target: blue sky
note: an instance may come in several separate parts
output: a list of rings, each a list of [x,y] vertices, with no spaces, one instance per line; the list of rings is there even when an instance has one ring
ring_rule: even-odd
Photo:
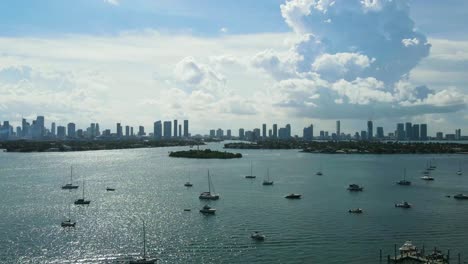
[[[136,126],[142,124],[150,128],[154,121],[161,119],[190,118],[195,132],[206,133],[208,128],[253,128],[265,123],[293,124],[293,132],[298,133],[309,123],[316,124],[317,130],[334,128],[335,119],[341,119],[344,130],[350,134],[364,127],[366,119],[373,119],[391,133],[395,122],[409,121],[429,124],[430,134],[439,131],[450,132],[460,126],[460,118],[468,121],[467,103],[468,35],[468,1],[460,0],[322,0],[201,1],[163,0],[88,0],[74,1],[52,0],[34,0],[0,1],[0,119],[16,122],[23,116],[31,118],[39,114],[46,115],[47,120],[63,124],[73,121],[82,126],[98,121],[111,128],[117,120]]]

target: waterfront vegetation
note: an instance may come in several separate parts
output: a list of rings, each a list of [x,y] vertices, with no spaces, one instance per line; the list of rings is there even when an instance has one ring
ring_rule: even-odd
[[[142,148],[164,147],[183,146],[204,145],[203,142],[191,140],[112,140],[95,140],[63,141],[33,141],[20,140],[16,141],[12,141],[0,142],[0,149],[4,149],[8,152],[53,152],[76,151],[103,150],[121,149]]]
[[[234,153],[218,151],[214,151],[209,149],[204,149],[206,150],[196,150],[178,151],[170,152],[169,157],[186,158],[207,159],[226,159],[241,158],[242,154],[238,153]]]
[[[265,141],[259,141],[255,143],[247,143],[243,142],[239,143],[228,143],[224,145],[225,148],[238,149],[300,149],[304,152],[316,153],[339,154],[432,154],[455,153],[459,153],[468,154],[468,144],[445,143],[427,142],[389,142],[367,141],[329,141],[325,142],[317,141],[285,140],[267,140]]]

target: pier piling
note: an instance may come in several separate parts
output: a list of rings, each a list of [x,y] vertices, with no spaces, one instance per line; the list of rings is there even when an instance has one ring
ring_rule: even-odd
[[[379,259],[381,263],[382,260],[382,249],[380,249],[379,252]]]

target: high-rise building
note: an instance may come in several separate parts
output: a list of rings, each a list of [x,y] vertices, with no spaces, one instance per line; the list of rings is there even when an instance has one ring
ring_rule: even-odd
[[[181,138],[182,136],[182,124],[179,124],[178,133],[178,137]]]
[[[26,120],[26,119],[23,118],[22,121],[22,135],[23,137],[27,137],[29,134],[29,129],[30,125],[29,124]],[[55,124],[54,122],[53,124]]]
[[[231,139],[232,135],[231,134],[231,129],[227,129],[226,135],[228,139]]]
[[[260,139],[261,134],[261,130],[259,128],[255,128],[253,131],[253,140],[255,140],[255,141]]]
[[[412,140],[420,140],[420,129],[419,124],[413,124],[412,136]]]
[[[45,121],[44,116],[37,116],[36,122],[37,128],[39,132],[39,137],[40,137],[44,136],[45,132]]]
[[[278,138],[278,129],[277,124],[273,124],[273,138]]]
[[[133,138],[134,134],[134,128],[132,127],[130,127],[130,134]]]
[[[372,140],[373,138],[373,123],[370,119],[367,123],[367,135],[369,140]]]
[[[57,129],[57,137],[62,139],[66,137],[66,128],[63,126],[58,126]]]
[[[16,129],[16,134],[19,138],[22,134],[22,130],[20,126],[17,126]]]
[[[337,120],[336,123],[336,134],[338,139],[340,139],[341,133],[340,124],[340,120]]]
[[[96,129],[96,125],[95,123],[91,123],[90,126],[89,136],[92,138],[96,137],[97,136]]]
[[[242,128],[240,128],[239,131],[239,139],[244,139],[245,135],[244,129]]]
[[[216,137],[219,138],[223,138],[224,134],[224,131],[220,128],[219,127],[216,131]]]
[[[210,131],[210,137],[215,137],[216,135],[216,130],[212,129]]]
[[[266,124],[262,124],[262,137],[265,139],[267,136],[267,125]]]
[[[68,137],[73,138],[77,137],[76,136],[76,125],[73,123],[68,123],[67,125]]]
[[[166,139],[170,139],[172,135],[171,126],[171,121],[164,121],[163,125],[164,127],[164,138]]]
[[[144,130],[144,126],[139,126],[139,129],[138,136],[145,136],[146,134]]]
[[[421,124],[420,127],[420,139],[424,141],[428,139],[427,134],[427,124]]]
[[[377,133],[376,137],[379,139],[383,139],[384,137],[384,132],[383,127],[377,127]]]
[[[285,128],[286,128],[286,138],[288,138],[288,140],[291,136],[291,125],[289,124],[287,124]]]
[[[461,140],[461,129],[456,129],[455,132],[455,139],[457,140]]]
[[[189,137],[189,122],[188,120],[184,120],[184,137],[187,138]]]
[[[410,140],[414,139],[413,138],[413,127],[411,122],[406,122],[405,127],[405,139]]]
[[[178,120],[174,120],[173,122],[174,130],[174,137],[178,137]]]
[[[122,132],[122,128],[121,123],[117,123],[116,126],[117,137],[121,137],[123,136]]]
[[[406,136],[405,134],[405,130],[404,125],[403,123],[398,123],[397,126],[396,134],[397,140],[404,140]]]
[[[310,141],[313,139],[313,125],[308,126],[310,127],[305,127],[303,130],[303,140]]]
[[[154,137],[156,140],[160,140],[162,137],[162,125],[161,121],[158,121],[154,122],[154,128],[153,133]]]
[[[443,132],[437,132],[436,135],[436,139],[439,140],[443,140],[444,134],[443,136]]]
[[[269,129],[268,132],[268,137],[271,138],[272,138],[273,135],[272,130],[273,129]]]
[[[361,131],[361,135],[360,136],[361,140],[368,140],[369,139],[366,131]]]
[[[79,138],[83,138],[84,136],[83,129],[78,129],[76,133],[77,137]]]
[[[101,134],[100,130],[99,123],[96,123],[95,126],[95,136],[100,136]]]
[[[57,123],[53,122],[51,124],[51,133],[54,137],[56,134],[56,124]]]
[[[130,126],[126,125],[128,126],[125,126],[125,136],[128,137],[130,136]]]

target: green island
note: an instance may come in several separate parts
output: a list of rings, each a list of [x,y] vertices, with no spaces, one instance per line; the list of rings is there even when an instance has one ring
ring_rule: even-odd
[[[240,153],[234,153],[217,151],[213,151],[209,149],[204,149],[206,150],[194,150],[180,151],[176,151],[170,152],[169,157],[184,158],[206,159],[225,159],[242,158],[242,154]]]
[[[10,141],[0,142],[0,149],[4,149],[8,152],[55,152],[78,151],[105,150],[121,149],[144,148],[164,147],[183,146],[204,145],[204,143],[200,141],[190,140],[87,140],[65,141],[35,141],[20,140],[16,141]]]
[[[314,153],[339,154],[468,154],[468,144],[447,143],[429,142],[406,142],[350,141],[329,141],[325,142],[321,141],[280,140],[267,140],[254,143],[237,142],[224,144],[224,148],[229,149],[299,149],[303,152]]]

